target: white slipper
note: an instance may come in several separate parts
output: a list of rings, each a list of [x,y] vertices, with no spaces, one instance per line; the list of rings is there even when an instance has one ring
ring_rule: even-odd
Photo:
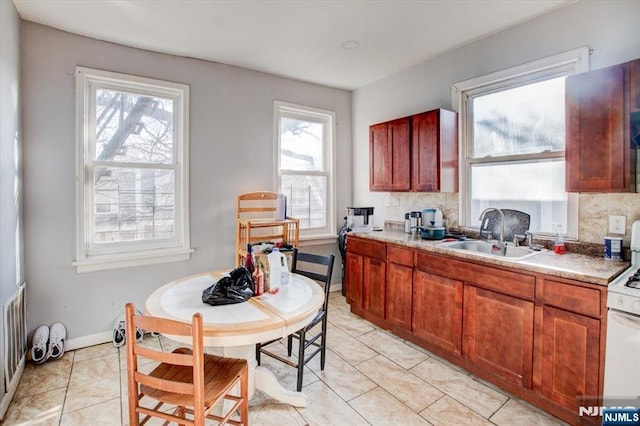
[[[34,363],[38,364],[42,364],[46,361],[48,357],[47,344],[49,339],[49,335],[50,331],[48,326],[44,325],[40,325],[35,331],[33,335],[31,354],[32,359]]]
[[[55,360],[61,358],[64,353],[64,348],[66,337],[66,329],[64,325],[60,322],[56,322],[50,326],[48,352],[47,357]]]

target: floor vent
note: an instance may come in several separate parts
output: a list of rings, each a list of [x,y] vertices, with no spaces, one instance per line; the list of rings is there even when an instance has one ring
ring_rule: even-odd
[[[7,304],[3,306],[4,326],[3,334],[5,339],[4,344],[5,353],[4,354],[4,371],[5,385],[7,388],[25,360],[27,349],[26,299],[25,294],[25,285],[22,284],[14,296]]]

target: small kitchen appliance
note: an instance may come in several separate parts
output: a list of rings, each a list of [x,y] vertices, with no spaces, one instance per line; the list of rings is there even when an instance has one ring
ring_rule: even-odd
[[[608,308],[606,349],[604,383],[604,405],[616,405],[622,402],[637,398],[640,394],[640,246],[640,220],[636,220],[632,226],[631,241],[631,265],[609,284],[608,288],[607,303]]]
[[[346,225],[349,230],[356,232],[365,232],[373,230],[373,221],[374,207],[347,207],[347,221]]]

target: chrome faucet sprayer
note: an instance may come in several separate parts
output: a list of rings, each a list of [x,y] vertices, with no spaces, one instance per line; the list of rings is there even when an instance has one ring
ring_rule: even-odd
[[[505,219],[505,217],[504,213],[500,208],[491,206],[483,210],[481,214],[479,219],[481,223],[481,227],[482,229],[482,224],[486,213],[493,210],[498,211],[501,217],[501,225],[500,238],[499,240],[502,244],[504,241]]]

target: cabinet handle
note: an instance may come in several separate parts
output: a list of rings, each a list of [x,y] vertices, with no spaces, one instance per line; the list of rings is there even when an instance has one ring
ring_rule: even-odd
[[[623,314],[617,313],[611,313],[611,319],[621,324],[631,328],[640,329],[640,318],[632,317]]]

